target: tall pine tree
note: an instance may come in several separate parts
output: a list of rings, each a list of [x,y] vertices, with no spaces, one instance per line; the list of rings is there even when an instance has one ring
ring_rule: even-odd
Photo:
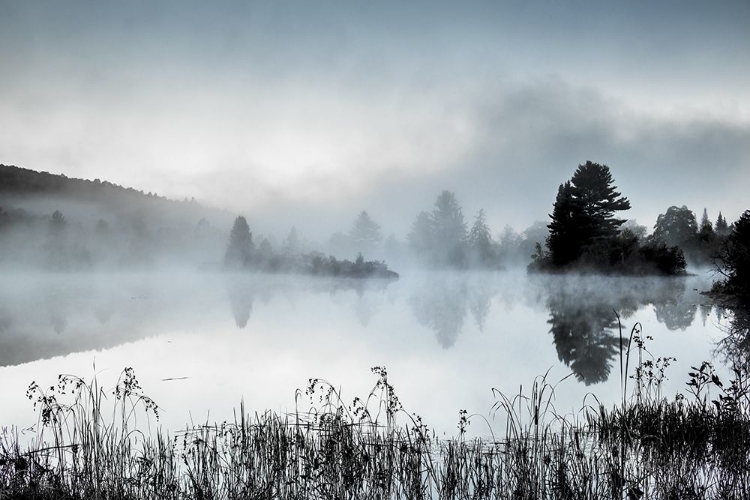
[[[720,235],[725,235],[729,233],[729,228],[726,220],[723,216],[720,211],[714,228],[716,233]]]
[[[362,211],[358,216],[349,234],[354,248],[355,252],[370,255],[373,251],[377,250],[383,240],[383,236],[380,227],[369,215],[366,211]]]
[[[469,233],[467,242],[470,250],[472,259],[474,264],[482,266],[492,266],[494,259],[494,252],[493,243],[489,228],[487,224],[484,209],[480,209]]]
[[[568,264],[581,256],[585,248],[595,244],[607,246],[615,239],[625,219],[618,219],[614,217],[615,212],[630,209],[630,201],[618,193],[608,166],[588,161],[584,164],[579,165],[570,181],[560,186],[549,225],[550,233],[547,244],[553,263],[558,266]]]
[[[232,267],[242,267],[247,265],[249,259],[253,248],[252,235],[245,217],[240,216],[236,218],[230,233],[229,243],[225,254],[224,261],[225,265]]]
[[[435,208],[431,214],[431,219],[435,244],[435,256],[439,264],[446,264],[454,266],[462,266],[465,258],[465,247],[467,235],[466,225],[462,211],[453,193],[446,190],[439,195],[435,203]]]

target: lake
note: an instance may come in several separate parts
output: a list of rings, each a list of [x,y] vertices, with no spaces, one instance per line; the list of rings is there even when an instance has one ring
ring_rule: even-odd
[[[662,391],[667,397],[685,389],[690,367],[710,359],[722,374],[727,372],[717,345],[727,324],[720,309],[709,307],[700,292],[711,287],[710,273],[681,278],[613,278],[530,276],[522,271],[472,273],[426,272],[403,273],[398,281],[340,280],[245,274],[171,272],[132,274],[5,274],[0,285],[0,426],[30,427],[38,418],[24,392],[33,380],[44,386],[55,385],[58,374],[75,374],[89,380],[96,373],[102,386],[111,391],[124,367],[133,367],[144,391],[162,407],[160,425],[173,432],[188,424],[229,420],[242,400],[247,410],[286,412],[310,404],[304,393],[309,378],[323,378],[341,390],[344,400],[367,396],[377,380],[370,367],[384,366],[406,411],[418,414],[440,434],[455,435],[461,409],[487,417],[489,423],[473,417],[470,432],[485,436],[493,424],[490,410],[496,399],[492,387],[510,396],[529,389],[535,378],[548,372],[547,381],[556,384],[554,406],[559,414],[574,413],[597,400],[611,406],[621,398],[618,312],[626,339],[635,323],[640,323],[652,357],[676,357],[667,369]],[[629,373],[634,371],[638,353],[633,348]]]

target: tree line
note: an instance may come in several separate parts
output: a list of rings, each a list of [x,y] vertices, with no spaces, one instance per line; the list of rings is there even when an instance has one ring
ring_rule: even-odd
[[[700,265],[722,265],[722,272],[732,273],[741,252],[740,236],[727,243],[740,221],[729,224],[721,212],[713,224],[704,208],[700,221],[689,208],[673,206],[658,216],[653,231],[616,215],[630,209],[630,201],[618,191],[608,166],[590,162],[578,166],[571,179],[560,185],[547,223],[538,221],[519,234],[508,225],[494,238],[484,209],[478,209],[470,225],[455,194],[447,189],[438,194],[431,210],[418,212],[404,241],[391,234],[386,238],[381,225],[366,211],[359,211],[348,230],[334,233],[325,243],[310,243],[293,227],[279,244],[271,234],[254,244],[251,231],[236,220],[227,246],[225,233],[218,228],[232,220],[227,213],[203,208],[193,201],[176,202],[97,180],[87,181],[0,165],[0,191],[3,195],[0,211],[0,262],[23,261],[53,269],[75,269],[160,264],[174,260],[185,262],[222,262],[229,267],[246,266],[267,270],[299,269],[322,274],[350,273],[385,268],[385,261],[403,265],[414,262],[433,268],[476,269],[499,269],[519,264],[528,265],[531,271],[560,272],[585,269],[614,274],[684,274],[688,262]],[[70,217],[59,209],[50,215],[39,215],[12,206],[39,195],[66,203],[80,202]],[[202,216],[211,212],[211,220],[220,222],[218,227]],[[248,241],[237,239],[240,232]]]
[[[705,208],[699,225],[694,213],[686,207],[669,207],[665,213],[658,216],[653,233],[647,235],[646,228],[617,217],[617,213],[631,209],[630,201],[618,191],[608,166],[589,161],[577,167],[570,180],[560,184],[550,217],[549,234],[544,245],[538,244],[529,267],[529,271],[562,272],[573,270],[635,275],[654,274],[674,275],[685,273],[688,260],[696,264],[714,264],[721,270],[735,260],[727,250],[736,239],[734,235],[745,215],[737,223],[730,226],[720,211],[715,225],[711,223]]]

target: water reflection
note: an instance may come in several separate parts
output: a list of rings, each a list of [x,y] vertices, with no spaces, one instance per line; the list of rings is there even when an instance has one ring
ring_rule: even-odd
[[[437,341],[444,348],[449,348],[453,346],[462,330],[467,311],[467,305],[466,286],[465,282],[451,283],[445,277],[428,283],[413,294],[409,300],[414,316],[419,324],[427,328],[434,330]]]
[[[617,315],[625,322],[643,308],[652,307],[657,320],[671,330],[685,330],[693,323],[701,299],[696,288],[688,292],[687,280],[679,279],[606,278],[549,276],[530,277],[520,282],[514,282],[511,275],[434,274],[426,277],[411,293],[409,301],[413,315],[419,324],[434,331],[436,340],[445,350],[454,347],[463,331],[467,328],[466,318],[470,313],[478,330],[483,333],[493,304],[505,305],[506,310],[520,304],[536,310],[540,303],[548,315],[548,322],[559,360],[571,368],[580,381],[588,385],[605,381],[610,374],[612,363],[617,359],[620,345]],[[489,331],[494,335],[505,335],[503,331]],[[702,309],[704,315],[709,313]]]
[[[652,306],[657,320],[671,330],[684,330],[692,324],[698,306],[696,302],[699,298],[698,294],[688,294],[685,280],[612,279],[566,278],[562,277],[548,282],[548,300],[550,332],[553,336],[559,359],[573,370],[579,380],[587,385],[604,382],[609,376],[612,364],[619,358],[620,348],[628,347],[620,344],[620,327],[617,316],[626,321],[643,307]],[[623,343],[629,336],[629,327],[623,325]]]
[[[669,329],[683,330],[692,324],[698,311],[705,323],[711,309],[700,305],[701,297],[685,279],[658,280],[611,278],[531,277],[510,273],[428,273],[394,283],[383,280],[301,279],[289,276],[229,275],[151,276],[144,275],[39,277],[0,287],[0,367],[79,351],[106,348],[166,332],[214,331],[222,323],[249,330],[256,315],[270,307],[278,308],[276,324],[284,323],[284,311],[294,310],[298,302],[306,303],[313,297],[332,297],[319,303],[320,315],[309,322],[313,334],[320,326],[313,321],[337,322],[340,315],[353,313],[362,328],[379,328],[373,321],[377,315],[401,314],[398,325],[406,336],[426,328],[443,349],[451,350],[468,330],[514,343],[515,325],[505,323],[504,312],[522,310],[523,316],[548,325],[559,360],[577,373],[580,380],[589,385],[607,380],[619,348],[615,309],[625,321],[642,308],[652,307],[657,320]]]
[[[250,318],[255,294],[254,287],[250,286],[246,283],[236,280],[234,280],[227,284],[227,289],[231,310],[237,327],[241,329],[245,328]]]
[[[730,308],[721,308],[722,317],[727,320],[724,327],[725,335],[718,343],[717,348],[717,352],[722,355],[726,363],[741,369],[746,373],[750,370],[750,303],[739,303]]]
[[[453,347],[463,330],[466,317],[470,312],[479,331],[484,331],[486,320],[490,312],[492,299],[499,293],[499,281],[496,275],[466,275],[448,273],[431,275],[423,279],[419,285],[415,287],[408,300],[415,318],[420,325],[433,330],[437,341],[445,349]]]
[[[571,368],[580,382],[589,385],[605,381],[609,376],[612,360],[618,355],[620,347],[620,339],[617,319],[609,302],[588,297],[582,297],[578,294],[564,292],[551,295],[548,304],[550,315],[548,322],[551,326],[550,332],[552,333],[559,360]]]

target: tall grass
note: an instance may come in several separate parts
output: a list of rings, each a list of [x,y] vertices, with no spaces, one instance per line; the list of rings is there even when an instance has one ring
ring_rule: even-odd
[[[599,405],[585,405],[577,415],[559,415],[554,408],[555,387],[546,375],[536,378],[529,391],[507,396],[495,390],[496,402],[489,417],[506,422],[503,431],[487,439],[469,439],[465,430],[474,417],[460,411],[458,436],[441,440],[416,416],[405,412],[383,367],[372,368],[377,379],[370,394],[347,403],[333,384],[315,378],[295,396],[298,405],[308,398],[311,410],[280,414],[269,412],[249,414],[242,403],[231,422],[191,426],[173,436],[148,429],[160,408],[144,395],[131,369],[126,369],[112,392],[103,391],[95,378],[88,382],[78,377],[60,376],[57,385],[44,389],[34,382],[27,393],[40,414],[36,440],[23,443],[13,431],[5,430],[0,437],[0,498],[96,498],[119,499],[152,498],[414,499],[581,498],[750,498],[750,394],[747,374],[736,368],[733,381],[724,386],[707,362],[691,371],[687,395],[668,401],[661,397],[660,384],[670,359],[649,359],[638,327],[631,331],[620,375],[627,379],[630,353],[638,351],[634,393],[611,410]],[[708,399],[708,387],[719,391],[718,398]]]

